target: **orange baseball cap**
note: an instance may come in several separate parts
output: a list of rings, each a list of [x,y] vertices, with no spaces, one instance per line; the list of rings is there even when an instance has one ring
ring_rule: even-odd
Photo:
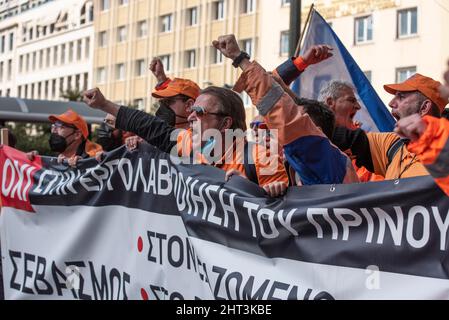
[[[168,83],[167,87],[161,90],[154,90],[151,95],[156,98],[168,98],[173,97],[180,94],[187,96],[195,100],[200,94],[200,89],[198,85],[194,82],[187,79],[175,78]]]
[[[443,98],[440,94],[439,89],[441,85],[440,81],[436,81],[429,77],[424,76],[418,73],[417,73],[405,81],[399,84],[394,84],[384,85],[384,89],[391,94],[396,94],[398,91],[401,92],[419,91],[421,93],[437,105],[441,113],[445,107],[448,103],[448,100]]]
[[[50,115],[48,119],[53,123],[57,121],[60,121],[64,123],[69,124],[74,126],[80,130],[85,139],[87,139],[88,135],[88,127],[86,121],[78,114],[71,109],[69,109],[64,113],[60,115]]]

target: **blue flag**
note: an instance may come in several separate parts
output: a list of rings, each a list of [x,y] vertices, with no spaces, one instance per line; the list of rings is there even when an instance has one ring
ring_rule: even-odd
[[[389,132],[393,131],[395,120],[391,114],[377,94],[367,78],[338,37],[329,25],[317,11],[313,10],[309,27],[305,36],[303,45],[300,54],[304,54],[312,45],[325,44],[334,48],[333,53],[333,57],[315,65],[309,66],[297,81],[293,85],[293,90],[302,97],[313,99],[317,99],[321,88],[331,80],[336,80],[345,81],[353,85],[356,89],[356,96],[358,96],[361,107],[353,119],[362,123],[362,128],[366,131],[372,131]]]

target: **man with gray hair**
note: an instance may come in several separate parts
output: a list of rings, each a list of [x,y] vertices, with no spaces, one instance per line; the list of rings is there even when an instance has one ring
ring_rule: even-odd
[[[347,82],[337,80],[333,80],[322,88],[319,94],[318,100],[328,106],[335,114],[336,122],[336,126],[345,127],[351,129],[355,129],[356,127],[353,120],[356,113],[361,107],[355,95],[353,86]]]

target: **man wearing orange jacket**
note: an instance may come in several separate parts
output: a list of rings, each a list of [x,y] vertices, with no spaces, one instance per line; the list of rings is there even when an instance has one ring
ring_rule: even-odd
[[[95,143],[91,142],[88,138],[89,133],[87,123],[80,115],[71,109],[62,114],[61,115],[50,115],[49,119],[52,124],[49,142],[51,150],[58,153],[58,161],[61,162],[67,158],[69,165],[74,166],[78,160],[90,157],[94,157],[98,152],[102,151],[102,147]],[[32,151],[27,154],[28,159],[33,160],[35,155],[37,155],[37,151]]]
[[[140,111],[117,105],[105,98],[99,89],[87,90],[84,94],[84,100],[90,107],[100,109],[116,117],[116,127],[128,131],[133,132],[150,144],[165,152],[184,157],[189,157],[197,163],[212,165],[225,171],[237,170],[241,175],[258,184],[265,189],[270,196],[276,196],[281,194],[286,190],[278,186],[288,184],[288,177],[278,155],[268,156],[263,148],[244,148],[243,154],[236,144],[226,145],[225,134],[227,130],[239,130],[246,131],[245,110],[241,98],[234,92],[228,89],[213,87],[208,87],[198,96],[188,118],[191,128],[187,130],[175,128],[159,118]],[[222,138],[205,139],[206,132],[212,129]],[[218,149],[221,154],[214,154],[212,158],[207,156]],[[253,160],[252,165],[245,158]],[[196,126],[200,126],[199,130],[194,130]]]
[[[238,92],[246,91],[259,112],[264,118],[269,130],[277,130],[279,143],[283,148],[286,159],[298,174],[303,185],[324,184],[332,184],[360,182],[349,158],[330,142],[321,129],[317,127],[302,107],[297,105],[291,96],[276,81],[273,76],[255,61],[251,61],[247,53],[241,51],[234,35],[224,35],[213,41],[213,46],[225,56],[233,61],[233,66],[242,68],[243,72],[234,86],[234,90]]]

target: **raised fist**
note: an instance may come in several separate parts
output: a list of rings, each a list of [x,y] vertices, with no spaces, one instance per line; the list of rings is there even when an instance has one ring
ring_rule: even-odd
[[[105,98],[101,92],[98,88],[93,88],[95,89],[90,89],[84,92],[83,99],[83,100],[86,104],[92,108],[98,109],[102,109],[106,103],[107,100]]]
[[[234,35],[232,33],[231,35],[227,35],[219,36],[219,38],[218,39],[213,41],[212,44],[215,48],[221,52],[224,56],[233,60],[237,57],[238,57],[241,51],[239,47],[238,43]]]
[[[167,78],[165,73],[163,64],[160,58],[156,57],[151,61],[149,68],[159,83],[160,82],[163,82],[168,79]]]

